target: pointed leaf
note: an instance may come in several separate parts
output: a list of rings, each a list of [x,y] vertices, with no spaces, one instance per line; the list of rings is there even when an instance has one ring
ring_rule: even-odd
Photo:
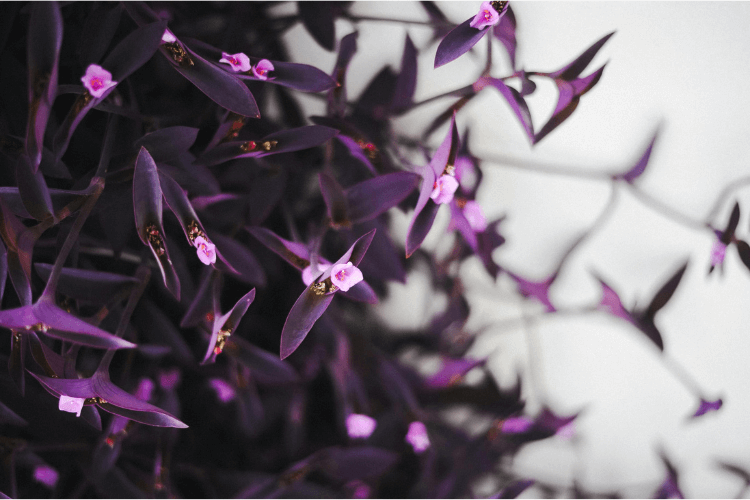
[[[614,31],[604,36],[585,51],[577,58],[569,64],[557,71],[549,74],[551,78],[571,81],[577,78],[582,73],[598,52],[614,33]]]
[[[701,398],[698,409],[696,411],[690,418],[696,418],[710,412],[717,411],[721,408],[723,404],[723,400],[720,398],[714,401],[708,401],[703,398]]]
[[[404,50],[401,63],[401,70],[397,79],[394,94],[394,98],[391,104],[391,109],[397,113],[404,111],[413,103],[413,98],[416,87],[417,77],[417,51],[411,39],[407,33]]]
[[[140,27],[130,33],[120,42],[114,48],[100,65],[111,72],[113,81],[120,83],[145,64],[155,53],[159,47],[162,36],[166,28],[166,20],[162,20]]]
[[[227,341],[226,352],[234,357],[241,363],[251,369],[253,377],[261,384],[274,386],[279,385],[293,384],[299,382],[299,376],[293,367],[287,362],[281,360],[276,356],[252,344],[240,337],[231,335]]]
[[[338,229],[342,227],[351,228],[351,222],[348,215],[347,197],[339,183],[333,177],[322,171],[319,175],[319,184],[321,192],[326,204],[328,216],[330,220],[330,224],[333,228]]]
[[[726,245],[728,245],[734,235],[736,229],[739,222],[740,216],[740,207],[737,201],[734,206],[729,220],[725,229],[720,238],[720,241]]]
[[[243,244],[233,239],[217,233],[211,233],[210,237],[222,254],[226,261],[236,272],[231,274],[236,278],[246,283],[258,286],[265,286],[266,282],[266,277],[262,266],[258,261],[254,254]],[[228,271],[230,270],[223,268],[218,261],[216,266],[221,270]]]
[[[92,384],[98,396],[107,401],[98,404],[103,410],[149,425],[164,427],[188,428],[188,426],[165,411],[134,396],[112,384],[108,376],[98,371],[92,378]],[[124,412],[119,410],[129,410]]]
[[[404,200],[416,187],[419,175],[408,172],[395,172],[397,173],[386,174],[357,184],[346,189],[345,194],[347,201],[349,219],[354,223],[366,221],[376,217]]]
[[[653,318],[656,313],[667,303],[672,296],[680,282],[688,266],[687,260],[662,287],[656,294],[644,314],[644,318]]]
[[[479,30],[470,26],[473,18],[469,18],[463,23],[457,26],[444,37],[438,46],[434,64],[435,69],[454,60],[470,50],[491,28],[491,25]]]
[[[408,230],[406,244],[406,257],[409,257],[419,248],[429,232],[432,226],[440,206],[432,200],[428,198],[426,205],[421,211],[414,216]]]
[[[307,287],[297,300],[291,309],[284,325],[281,336],[281,341],[280,356],[282,360],[286,358],[296,350],[305,338],[316,322],[329,306],[333,298],[334,294],[321,294],[317,292],[311,287]]]
[[[511,6],[509,3],[507,6],[505,15],[501,17],[500,21],[493,29],[493,35],[503,44],[507,51],[509,56],[512,68],[516,68],[516,48],[517,44],[516,39],[516,20]]]
[[[440,388],[452,386],[461,382],[464,376],[475,367],[484,365],[487,359],[467,359],[446,359],[441,369],[435,374],[426,380],[426,385],[431,388]]]
[[[364,280],[351,287],[347,292],[341,291],[339,292],[345,297],[351,300],[373,304],[379,303],[377,295],[370,285]]]
[[[518,480],[506,486],[499,492],[491,498],[502,499],[515,499],[524,491],[534,484],[536,482],[533,480]]]
[[[750,245],[742,240],[738,240],[736,243],[737,250],[740,257],[745,266],[750,270]]]
[[[196,139],[199,131],[197,128],[181,126],[174,126],[157,130],[145,135],[133,144],[136,148],[145,147],[156,162],[165,162],[174,158],[185,152],[192,146]]]
[[[81,32],[78,46],[79,60],[82,67],[87,67],[89,64],[96,63],[101,60],[110,44],[119,25],[123,8],[118,4],[113,5],[107,4],[100,4],[87,18]]]
[[[384,449],[372,447],[361,447],[343,448],[335,447],[327,449],[327,457],[321,464],[322,472],[338,481],[344,482],[359,479],[375,478],[381,476],[394,466],[400,457],[396,452]]]
[[[241,320],[244,316],[255,297],[255,289],[253,288],[236,302],[230,311],[215,320],[214,325],[214,330],[217,332],[221,330],[232,332],[236,330]]]
[[[59,293],[78,300],[84,300],[96,304],[104,305],[116,297],[125,297],[134,286],[138,284],[138,280],[132,277],[101,271],[70,268],[63,268],[60,277],[57,289]],[[35,269],[46,283],[53,266],[45,263],[35,263]]]
[[[52,202],[48,188],[43,175],[40,171],[33,172],[31,163],[26,155],[21,155],[16,165],[16,178],[20,195],[24,206],[33,217],[40,221],[52,216],[53,211]]]
[[[476,90],[482,88],[488,84],[494,86],[506,100],[517,117],[528,137],[534,142],[535,137],[531,115],[529,111],[528,106],[519,92],[512,88],[507,86],[502,80],[489,77],[482,77],[475,85]]]
[[[342,38],[339,47],[339,51],[332,75],[338,87],[332,89],[329,95],[328,103],[329,115],[343,116],[346,114],[347,100],[347,95],[345,83],[346,74],[349,64],[357,49],[357,42],[358,32],[355,31]]]
[[[323,1],[311,3],[309,2],[299,1],[297,3],[299,15],[306,29],[319,45],[328,51],[333,51],[335,47],[335,23],[336,3]]]
[[[6,425],[21,426],[26,426],[29,424],[22,418],[1,402],[0,403],[0,424]]]
[[[272,251],[281,257],[294,267],[301,271],[310,265],[310,257],[308,248],[305,245],[287,240],[280,237],[268,229],[260,227],[246,227],[247,231]]]
[[[633,167],[623,174],[616,176],[630,183],[634,182],[645,170],[648,164],[652,150],[658,136],[659,131],[657,129],[646,149],[638,161]]]

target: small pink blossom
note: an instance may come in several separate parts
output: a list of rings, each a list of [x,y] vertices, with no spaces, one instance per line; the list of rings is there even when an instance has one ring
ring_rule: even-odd
[[[465,191],[467,186],[473,186],[476,182],[477,172],[471,159],[465,156],[462,156],[457,158],[454,165],[455,169],[455,177]]]
[[[576,429],[575,422],[572,421],[567,424],[557,429],[556,435],[564,439],[569,440],[575,437],[576,433]]]
[[[216,256],[215,245],[203,237],[199,235],[194,241],[194,245],[197,250],[197,254],[202,263],[206,265],[210,265],[216,263]]]
[[[96,98],[101,98],[107,90],[117,85],[118,82],[112,81],[112,74],[100,66],[95,64],[91,64],[87,68],[85,75],[81,79],[84,86],[91,95]]]
[[[453,199],[455,191],[457,190],[459,183],[453,176],[447,175],[442,175],[434,182],[433,190],[430,196],[434,201],[435,203],[440,204],[448,203]]]
[[[358,283],[363,280],[363,274],[359,269],[350,262],[347,263],[334,265],[331,272],[331,281],[333,285],[345,292]]]
[[[82,409],[84,405],[84,398],[75,398],[61,395],[59,401],[59,410],[72,413],[76,413],[76,417],[80,417]]]
[[[234,399],[236,395],[234,388],[230,386],[227,382],[222,379],[217,378],[213,378],[209,380],[209,384],[214,391],[215,391],[218,398],[222,403],[226,403]]]
[[[175,388],[179,383],[181,378],[181,374],[179,368],[173,368],[160,372],[158,380],[161,387],[165,390],[170,390]]]
[[[162,39],[161,38],[162,43],[174,43],[178,40],[177,39],[173,33],[168,29],[166,29],[163,34]]]
[[[34,470],[34,479],[38,482],[42,484],[51,489],[54,488],[58,481],[59,475],[57,471],[53,468],[47,465],[38,465]]]
[[[266,59],[262,59],[251,69],[255,77],[261,80],[267,80],[268,78],[267,73],[275,69],[273,65],[270,61]]]
[[[373,433],[377,425],[377,421],[368,415],[360,414],[356,414],[352,413],[347,417],[346,422],[347,431],[350,438],[354,439],[359,438],[366,439]]]
[[[302,270],[302,281],[306,286],[310,286],[315,278],[321,274],[328,269],[331,265],[331,263],[325,259],[319,257],[317,265],[317,273],[312,273],[312,265],[308,266]]]
[[[472,229],[476,232],[482,232],[486,230],[487,226],[487,222],[480,205],[475,200],[468,200],[463,209],[463,214]]]
[[[147,401],[151,399],[152,394],[155,387],[154,382],[150,378],[144,377],[140,381],[135,393],[135,397],[143,401]]]
[[[425,425],[420,421],[415,421],[410,424],[405,440],[413,447],[415,453],[420,454],[430,447],[430,442]]]
[[[727,246],[720,241],[716,241],[713,245],[711,252],[711,266],[715,267],[721,265],[725,258],[725,254]]]
[[[470,24],[471,27],[476,29],[481,30],[488,26],[493,26],[499,23],[500,19],[500,15],[494,8],[489,1],[483,1],[479,11],[473,19]]]
[[[219,62],[230,64],[230,66],[233,72],[245,72],[250,70],[252,66],[251,67],[250,61],[247,55],[243,53],[229,54],[222,51],[222,59],[219,60]]]
[[[346,484],[345,487],[350,493],[350,497],[354,499],[365,499],[369,498],[372,492],[370,486],[363,482],[359,480],[355,479]]]

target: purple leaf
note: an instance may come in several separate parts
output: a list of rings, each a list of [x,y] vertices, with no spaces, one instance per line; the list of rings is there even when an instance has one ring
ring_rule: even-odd
[[[364,141],[358,141],[348,136],[339,134],[336,138],[340,143],[344,145],[349,152],[350,156],[366,167],[369,172],[374,175],[377,175],[377,171],[373,165],[371,160],[366,152],[368,144],[372,145],[372,143],[367,143]]]
[[[140,302],[133,315],[133,323],[137,330],[142,333],[149,342],[158,346],[169,346],[172,356],[179,360],[181,363],[190,364],[194,363],[194,358],[191,350],[179,329],[175,327],[172,319],[159,307],[150,299],[144,298]]]
[[[533,480],[517,480],[506,486],[499,492],[491,498],[500,499],[515,499],[524,491],[536,482]]]
[[[598,277],[602,290],[603,296],[598,308],[627,321],[632,324],[636,324],[635,320],[622,304],[618,294],[602,280]]]
[[[373,229],[377,229],[375,236],[368,250],[368,259],[362,262],[360,268],[364,275],[375,279],[384,280],[394,280],[404,283],[406,279],[406,273],[402,261],[401,255],[394,245],[389,235],[386,224],[378,218],[372,220],[356,226],[353,231],[347,234],[348,241],[353,241],[356,234]]]
[[[78,46],[79,60],[82,67],[86,67],[90,64],[100,61],[111,42],[119,25],[122,12],[122,6],[118,4],[112,6],[108,4],[102,4],[94,10],[87,18],[80,35]]]
[[[685,498],[679,486],[678,481],[679,479],[677,471],[662,452],[660,456],[666,468],[666,478],[660,486],[655,494],[654,498]]]
[[[1,402],[0,403],[0,424],[6,425],[21,426],[26,426],[29,424],[22,418]]]
[[[457,26],[444,37],[438,46],[434,64],[434,68],[437,68],[456,59],[471,49],[492,27],[488,26],[480,30],[474,28],[470,26],[473,18],[469,18],[463,23]]]
[[[342,38],[339,47],[339,52],[332,75],[338,87],[333,88],[329,94],[328,107],[329,115],[334,115],[343,117],[346,113],[347,101],[347,95],[345,83],[345,77],[350,62],[357,50],[357,42],[358,32],[355,31]]]
[[[250,369],[254,378],[261,384],[271,386],[293,384],[298,383],[300,379],[294,368],[287,362],[281,360],[276,356],[252,344],[240,337],[236,336],[231,336],[227,342],[225,352],[234,357],[241,363]]]
[[[342,187],[333,177],[326,173],[322,172],[319,175],[319,186],[326,205],[331,227],[337,229],[342,228],[351,228],[351,223],[348,213],[348,209],[347,198]]]
[[[405,45],[401,63],[401,69],[396,84],[393,101],[391,103],[391,108],[393,112],[400,113],[404,111],[413,104],[413,98],[416,87],[417,77],[417,51],[408,33],[405,40]]]
[[[258,286],[265,286],[266,282],[266,277],[262,266],[252,252],[243,244],[233,239],[217,233],[211,233],[211,238],[215,243],[217,248],[221,250],[221,254],[231,268],[227,268],[222,262],[217,262],[216,267],[225,272],[229,272],[235,277],[245,283]]]
[[[56,2],[44,2],[33,5],[29,25],[27,58],[29,67],[28,89],[29,105],[29,111],[26,138],[26,153],[30,161],[31,173],[36,173],[42,158],[42,145],[51,107],[57,92],[59,55],[62,43],[63,29],[63,24],[59,6]]]
[[[433,388],[440,388],[452,386],[461,382],[466,374],[474,368],[485,364],[486,359],[470,359],[446,359],[443,364],[442,368],[435,374],[425,381],[427,386]]]
[[[141,241],[150,248],[159,266],[166,288],[179,300],[180,294],[180,282],[169,256],[162,221],[162,195],[157,168],[153,159],[145,148],[142,146],[136,160],[133,178],[133,202],[136,228]]]
[[[162,20],[140,27],[133,31],[120,42],[115,47],[104,60],[101,65],[112,73],[112,79],[118,83],[123,81],[134,72],[145,64],[155,53],[159,47],[163,33],[166,28],[166,21]]]
[[[402,201],[413,191],[417,183],[418,175],[410,172],[397,172],[379,176],[354,185],[344,190],[347,202],[349,220],[353,223],[363,222],[376,217]]]
[[[239,323],[256,296],[254,288],[237,301],[237,302],[228,313],[219,316],[220,311],[218,303],[219,285],[218,281],[214,283],[213,291],[214,307],[214,318],[211,336],[206,354],[203,359],[202,364],[214,359],[216,355],[221,353],[228,337],[236,330]]]
[[[509,56],[512,68],[515,68],[516,64],[516,57],[515,59],[517,45],[516,38],[516,19],[510,4],[507,5],[507,6],[505,15],[501,17],[500,22],[493,29],[493,34],[505,47]]]
[[[593,59],[597,53],[613,34],[615,33],[613,32],[604,36],[585,51],[577,58],[569,64],[557,71],[549,74],[548,76],[554,79],[558,79],[568,81],[573,81],[578,77]]]
[[[234,159],[254,157],[258,158],[276,154],[292,152],[307,149],[321,145],[335,136],[339,132],[329,127],[318,125],[312,125],[303,127],[279,131],[256,141],[231,141],[217,146],[200,157],[196,162],[201,165],[212,166]]]
[[[37,236],[26,228],[14,215],[1,196],[0,199],[0,233],[6,246],[8,267],[8,271],[15,290],[22,304],[30,305],[32,301],[32,296],[30,284],[31,274],[31,257]]]
[[[681,280],[688,266],[688,262],[685,262],[665,284],[659,290],[644,313],[643,312],[643,317],[647,319],[653,319],[655,314],[670,300]]]
[[[723,404],[723,400],[720,398],[714,401],[708,401],[703,398],[701,398],[698,409],[696,411],[690,418],[696,418],[710,412],[717,411],[721,408]]]
[[[303,24],[308,32],[319,45],[328,51],[334,51],[336,39],[335,34],[335,18],[338,8],[335,2],[327,2],[323,1],[311,3],[309,2],[299,1],[297,3],[299,15]]]
[[[379,448],[362,446],[358,447],[344,448],[334,447],[324,451],[326,458],[321,463],[322,472],[338,481],[344,482],[359,479],[376,478],[384,474],[395,465],[399,458],[398,454],[393,451]]]
[[[621,178],[627,182],[632,183],[644,172],[648,164],[652,151],[654,145],[657,139],[659,131],[657,130],[643,153],[636,164],[626,172],[615,176],[615,178]]]
[[[1,304],[4,293],[8,272],[8,254],[5,246],[0,240],[0,302]]]
[[[196,139],[199,131],[197,128],[181,126],[174,126],[160,129],[145,135],[133,144],[136,148],[145,147],[156,162],[165,162],[174,158],[185,152],[192,146]]]
[[[557,276],[557,272],[545,280],[538,282],[534,282],[526,280],[515,274],[508,272],[509,275],[517,284],[519,292],[525,297],[535,299],[545,306],[547,312],[555,312],[556,310],[549,300],[549,289]]]
[[[426,205],[419,213],[415,213],[408,230],[406,244],[406,257],[409,257],[419,248],[429,232],[435,219],[438,210],[440,206],[427,197]],[[423,182],[427,182],[427,177],[424,177]]]
[[[527,104],[519,92],[512,88],[507,86],[502,80],[489,77],[482,77],[474,85],[477,91],[489,84],[495,87],[510,105],[511,109],[516,115],[524,129],[527,135],[533,143],[535,138],[532,120]]]
[[[721,242],[727,245],[731,242],[740,219],[740,207],[738,202],[736,202],[731,213],[730,218],[724,231],[719,238]]]
[[[343,291],[340,292],[343,296],[351,300],[373,304],[379,303],[377,295],[370,285],[365,281],[363,280],[345,292]]]
[[[468,220],[464,215],[463,210],[459,208],[454,197],[450,204],[451,214],[451,218],[448,230],[454,229],[458,230],[466,242],[475,254],[478,250],[478,243],[477,234],[471,226]]]
[[[116,297],[124,298],[134,286],[138,284],[138,280],[132,277],[101,271],[70,268],[63,268],[58,283],[57,292],[77,300],[84,300],[91,303],[104,305]],[[53,266],[45,263],[35,263],[35,269],[45,282],[49,277]]]
[[[24,206],[34,218],[41,221],[49,217],[53,217],[53,211],[52,202],[49,191],[42,172],[37,170],[35,174],[33,168],[26,155],[21,155],[16,165],[16,177],[19,193]]]
[[[269,249],[281,257],[294,267],[301,271],[310,265],[310,257],[308,248],[305,245],[287,240],[280,237],[268,229],[260,227],[246,227],[247,231],[262,243]]]
[[[744,265],[750,270],[750,245],[743,240],[737,240],[736,245],[738,253]]]

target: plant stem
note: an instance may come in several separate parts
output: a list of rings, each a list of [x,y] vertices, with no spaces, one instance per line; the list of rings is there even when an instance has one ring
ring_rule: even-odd
[[[627,186],[637,199],[639,199],[644,205],[682,225],[693,229],[714,231],[712,227],[709,223],[703,222],[692,218],[666,205],[649,195],[632,184],[626,183]]]

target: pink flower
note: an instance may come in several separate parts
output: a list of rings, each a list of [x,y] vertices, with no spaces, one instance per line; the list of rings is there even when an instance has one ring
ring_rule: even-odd
[[[328,269],[331,265],[331,263],[325,259],[319,257],[317,265],[317,273],[312,273],[312,265],[308,266],[302,270],[302,281],[306,286],[310,286],[315,278]]]
[[[268,78],[267,73],[274,70],[274,66],[270,61],[266,59],[261,59],[252,70],[255,77],[261,80],[267,80]]]
[[[118,82],[112,81],[112,74],[100,66],[95,64],[91,64],[87,68],[85,75],[81,79],[84,86],[91,95],[96,98],[101,98],[107,90],[117,85]]]
[[[140,381],[135,393],[135,396],[139,399],[143,401],[147,401],[151,399],[152,394],[155,387],[154,382],[150,378],[144,377]]]
[[[449,203],[453,199],[455,191],[457,190],[459,183],[453,176],[447,175],[442,175],[434,182],[433,190],[430,196],[437,204]]]
[[[172,32],[168,29],[166,29],[163,34],[162,39],[161,38],[162,43],[174,43],[178,40],[177,39]]]
[[[430,447],[430,442],[425,425],[420,421],[415,421],[410,424],[405,440],[413,447],[415,453],[420,454]]]
[[[215,245],[203,237],[199,235],[194,241],[194,245],[197,250],[197,254],[202,263],[206,265],[214,264],[216,261],[216,256]]]
[[[483,29],[488,26],[493,26],[499,23],[500,19],[500,15],[494,8],[489,1],[483,1],[479,11],[471,22],[470,26],[479,30]]]
[[[230,64],[230,66],[233,72],[245,72],[251,69],[250,61],[247,55],[243,53],[229,54],[222,51],[222,59],[219,60],[219,62]]]
[[[82,409],[84,405],[84,398],[75,398],[61,395],[59,401],[59,410],[72,413],[76,413],[76,417],[80,417]]]
[[[487,222],[480,205],[475,200],[468,200],[463,209],[463,214],[474,232],[482,232],[486,230],[487,226]]]
[[[727,246],[720,241],[715,241],[711,251],[711,266],[718,266],[722,264],[724,260]]]
[[[358,283],[363,280],[363,274],[359,269],[350,262],[347,263],[334,265],[331,272],[331,281],[333,285],[345,292]]]
[[[218,398],[222,403],[226,403],[234,399],[236,395],[234,388],[230,386],[227,382],[221,379],[217,378],[213,378],[209,380],[209,384],[214,391],[215,391]]]
[[[360,438],[366,439],[372,434],[377,425],[377,421],[368,415],[360,414],[355,414],[353,413],[348,416],[346,420],[346,426],[349,437],[353,439]]]
[[[34,470],[34,479],[38,482],[42,484],[51,489],[54,488],[58,481],[59,475],[57,471],[53,468],[47,465],[39,465]]]

